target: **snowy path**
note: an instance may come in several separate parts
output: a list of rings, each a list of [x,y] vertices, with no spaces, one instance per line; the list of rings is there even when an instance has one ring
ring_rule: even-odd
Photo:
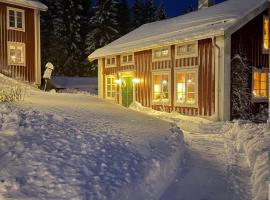
[[[227,165],[225,153],[224,148],[223,138],[219,135],[195,133],[187,133],[186,131],[185,136],[186,140],[188,140],[190,145],[187,155],[186,164],[184,168],[179,173],[176,177],[173,183],[170,185],[161,198],[161,200],[218,200],[233,200],[233,193],[229,190],[230,186],[226,179],[226,169]]]

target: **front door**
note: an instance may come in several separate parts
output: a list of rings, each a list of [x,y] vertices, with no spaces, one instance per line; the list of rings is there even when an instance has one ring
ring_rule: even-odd
[[[126,107],[129,107],[133,102],[133,81],[132,77],[123,77],[122,80],[122,105]]]

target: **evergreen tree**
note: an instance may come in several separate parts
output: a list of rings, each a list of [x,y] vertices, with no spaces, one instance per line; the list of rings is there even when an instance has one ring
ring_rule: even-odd
[[[144,17],[144,5],[142,1],[143,0],[135,0],[133,8],[133,29],[137,28],[145,23],[146,21]]]
[[[87,41],[88,47],[87,52],[90,53],[94,51],[96,49],[104,46],[109,43],[115,39],[119,36],[119,24],[117,20],[117,12],[118,2],[114,0],[98,0],[97,3],[94,16],[90,19],[90,23],[93,28],[90,32],[87,37]]]
[[[119,0],[118,5],[118,9],[117,7],[118,13],[118,15],[117,13],[118,18],[117,20],[119,24],[119,33],[121,37],[123,35],[130,31],[131,26],[130,28],[130,11],[129,9],[127,0]]]
[[[157,10],[156,8],[153,0],[146,0],[144,11],[144,15],[147,23],[156,21],[157,20],[156,17],[156,10]]]
[[[167,15],[165,10],[164,3],[162,2],[159,7],[156,14],[156,19],[158,20],[162,20],[167,18]]]

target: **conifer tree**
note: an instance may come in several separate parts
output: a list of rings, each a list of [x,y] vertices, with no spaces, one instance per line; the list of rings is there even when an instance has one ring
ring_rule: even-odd
[[[153,0],[146,0],[144,11],[144,15],[147,23],[153,22],[157,20],[156,17],[156,10],[157,10]]]
[[[156,15],[156,19],[158,20],[162,20],[167,18],[167,15],[165,9],[164,4],[162,1],[157,11]]]
[[[97,5],[94,11],[95,12],[89,23],[90,23],[93,28],[90,32],[87,37],[87,41],[88,47],[87,52],[90,53],[94,51],[96,49],[102,47],[115,39],[119,36],[119,24],[117,19],[117,15],[118,9],[117,11],[118,2],[114,0],[98,0]]]
[[[143,0],[135,0],[133,8],[133,29],[137,28],[145,23],[146,21],[144,17],[144,5],[142,1]]]

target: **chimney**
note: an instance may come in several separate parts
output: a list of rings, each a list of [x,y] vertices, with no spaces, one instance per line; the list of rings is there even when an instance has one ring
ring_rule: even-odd
[[[198,5],[198,9],[201,10],[199,9],[204,9],[209,7],[215,4],[215,0],[199,0]]]

